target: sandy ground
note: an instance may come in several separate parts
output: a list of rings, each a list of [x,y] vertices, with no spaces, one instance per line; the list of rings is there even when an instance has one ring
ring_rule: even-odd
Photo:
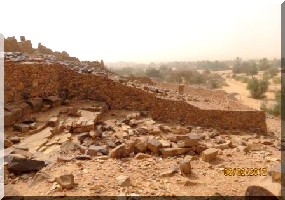
[[[268,90],[265,94],[266,97],[263,99],[254,99],[250,97],[250,91],[246,89],[247,85],[247,84],[240,81],[238,81],[232,78],[232,74],[231,70],[228,70],[224,71],[214,72],[223,76],[226,80],[226,82],[228,86],[224,86],[222,89],[226,91],[228,93],[238,93],[237,97],[240,101],[243,104],[255,109],[259,109],[262,103],[264,102],[268,104],[268,106],[274,105],[275,103],[275,92],[276,92],[281,89],[281,84],[275,84],[270,78],[269,83],[270,84]],[[263,75],[263,72],[259,72],[259,73],[256,77],[261,79]],[[276,77],[280,77],[281,76],[280,72]],[[246,77],[250,78],[250,75]],[[244,75],[246,74],[242,74],[240,75]]]
[[[268,167],[269,163],[264,160],[264,157],[271,157],[280,158],[280,152],[274,152],[269,156],[265,156],[267,153],[259,153],[247,155],[229,150],[225,150],[215,162],[209,163],[199,160],[191,162],[193,173],[188,177],[178,173],[170,177],[161,177],[160,173],[172,166],[177,166],[179,161],[183,159],[182,157],[174,158],[167,158],[163,159],[155,156],[142,160],[131,159],[123,161],[111,159],[105,160],[78,161],[65,164],[56,163],[46,168],[42,171],[55,177],[64,174],[72,173],[75,177],[75,181],[78,185],[74,189],[66,191],[59,189],[53,189],[53,184],[48,182],[41,183],[35,186],[30,187],[31,180],[29,176],[28,180],[20,178],[14,186],[14,188],[24,195],[65,195],[69,196],[100,195],[122,195],[126,194],[147,195],[191,195],[195,196],[202,195],[213,195],[217,193],[224,195],[244,195],[246,189],[256,177],[250,176],[224,176],[223,167],[249,168],[254,167],[258,168]],[[129,175],[132,183],[131,187],[126,188],[118,186],[116,182],[116,177],[120,175]]]
[[[271,145],[262,145],[262,150],[245,153],[234,148],[220,150],[216,160],[209,162],[204,162],[199,155],[194,156],[198,159],[191,161],[192,173],[188,176],[182,175],[180,171],[170,176],[164,177],[160,175],[172,167],[179,167],[179,162],[189,155],[185,155],[169,158],[164,158],[154,155],[139,161],[133,157],[122,159],[117,159],[94,157],[90,160],[83,161],[75,160],[65,163],[59,162],[55,162],[44,168],[40,171],[49,175],[50,179],[34,184],[35,173],[25,174],[15,177],[12,173],[5,186],[6,191],[17,191],[17,194],[28,196],[74,196],[105,195],[109,196],[116,195],[132,195],[136,196],[151,195],[173,195],[177,196],[190,195],[194,196],[223,195],[244,195],[247,188],[255,180],[262,178],[271,178],[268,176],[264,177],[256,176],[224,176],[223,168],[267,168],[271,165],[280,163],[281,153],[275,144]],[[216,136],[211,139],[207,137],[202,142],[207,145],[212,145],[221,140],[233,140],[237,138],[241,139],[245,142],[259,142],[264,139],[252,133],[244,133],[220,132],[216,132]],[[62,189],[54,182],[55,177],[70,173],[74,175],[76,184],[74,188],[70,190]],[[130,111],[111,111],[104,114],[102,120],[108,122],[125,116]],[[126,175],[131,178],[131,187],[120,187],[115,179],[120,175]],[[280,133],[280,127],[278,127],[278,119],[269,117],[268,122],[269,130]],[[207,136],[214,131],[211,129],[204,129],[197,127],[192,132]],[[42,119],[48,119],[52,114],[49,112],[40,114]],[[26,136],[27,140],[34,136]],[[76,134],[72,137],[76,141]],[[268,137],[274,141],[273,137]],[[57,111],[63,108],[59,107]],[[53,154],[55,158],[57,154]]]

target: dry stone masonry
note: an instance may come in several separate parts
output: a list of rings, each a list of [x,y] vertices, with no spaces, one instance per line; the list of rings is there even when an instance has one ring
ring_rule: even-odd
[[[248,188],[238,183],[240,179],[223,175],[225,168],[243,164],[264,165],[260,161],[270,164],[280,161],[274,153],[283,146],[270,134],[259,134],[267,132],[265,112],[250,109],[236,102],[227,101],[223,104],[226,95],[222,92],[211,91],[197,88],[192,90],[196,96],[183,94],[176,91],[158,87],[150,78],[132,78],[120,77],[108,71],[103,61],[80,61],[76,58],[70,57],[67,52],[54,52],[41,44],[34,50],[29,42],[22,36],[19,42],[13,37],[5,39],[5,138],[4,142],[5,174],[5,191],[14,194],[10,188],[24,187],[24,194],[57,195],[113,195],[117,192],[138,193],[142,195],[177,195],[201,192],[201,187],[207,195],[211,189],[205,190],[203,185],[210,185],[214,192],[232,188],[239,194],[244,193],[249,197],[265,191],[278,195],[280,191],[270,188],[276,184],[282,182],[280,165],[272,165],[268,172],[267,180],[254,182]],[[217,98],[220,105],[211,107],[213,104],[203,105],[209,97]],[[263,156],[261,161],[257,155]]]
[[[154,119],[169,122],[174,121],[194,125],[209,127],[219,127],[225,129],[231,129],[252,130],[262,132],[266,132],[265,115],[264,111],[240,110],[241,111],[221,110],[203,110],[184,101],[175,100],[159,97],[154,94],[141,89],[130,87],[113,80],[108,77],[92,74],[83,74],[71,69],[65,65],[58,64],[22,63],[18,63],[7,61],[5,63],[5,125],[11,124],[32,110],[38,110],[40,105],[42,104],[42,100],[50,104],[51,107],[53,103],[59,104],[60,99],[56,100],[55,97],[61,97],[62,101],[68,99],[86,99],[100,101],[106,103],[110,109],[125,109],[147,111]],[[10,106],[17,101],[17,107]]]

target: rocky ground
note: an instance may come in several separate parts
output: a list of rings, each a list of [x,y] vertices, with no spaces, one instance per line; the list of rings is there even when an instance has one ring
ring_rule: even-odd
[[[8,115],[4,120],[9,122],[9,116],[15,117],[11,126],[5,126],[4,157],[5,163],[4,167],[5,175],[4,179],[6,196],[110,196],[119,195],[142,196],[213,196],[273,195],[280,196],[281,168],[281,150],[285,149],[282,144],[280,119],[268,116],[267,121],[268,133],[264,135],[252,132],[234,131],[193,126],[188,126],[184,124],[164,123],[153,120],[147,111],[109,110],[109,106],[102,102],[61,99],[55,96],[48,96],[45,100],[38,98],[27,100],[25,95],[26,105],[20,109],[21,105],[12,98],[12,104],[5,104],[5,110],[16,112],[20,116]],[[229,98],[228,94],[222,90],[211,91],[202,88],[186,87],[184,94],[179,94],[175,84],[151,84],[120,77],[108,70],[103,62],[80,62],[77,58],[71,57],[65,52],[57,53],[41,45],[36,49],[32,49],[32,45],[22,36],[20,44],[13,38],[5,40],[5,63],[12,63],[21,65],[30,64],[59,64],[82,74],[92,74],[106,77],[118,83],[154,94],[159,98],[185,101],[199,108],[207,110],[254,110],[246,104],[242,104],[235,98]],[[20,121],[26,107],[31,107],[34,112]],[[230,169],[236,169],[234,174]]]
[[[86,101],[72,101],[65,105],[59,105],[52,108],[43,108],[41,112],[35,113],[21,123],[5,128],[5,195],[44,196],[130,195],[137,196],[152,195],[183,196],[232,195],[236,196],[245,195],[249,186],[265,184],[269,191],[276,195],[280,195],[281,135],[280,119],[271,117],[267,118],[268,132],[267,136],[248,132],[218,130],[210,128],[192,127],[175,124],[166,124],[155,121],[145,112],[121,110],[107,110],[105,103]],[[236,174],[232,176],[225,174],[227,168],[265,168],[264,174]],[[260,195],[260,190],[254,195]]]

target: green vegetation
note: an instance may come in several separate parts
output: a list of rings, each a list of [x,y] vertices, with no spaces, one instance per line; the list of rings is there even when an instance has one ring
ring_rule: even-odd
[[[266,92],[268,85],[268,80],[273,79],[273,83],[280,84],[280,78],[275,78],[276,74],[278,74],[278,67],[280,67],[281,61],[280,59],[267,60],[266,58],[259,60],[252,60],[244,61],[238,57],[234,60],[228,61],[210,61],[206,60],[191,62],[182,62],[178,61],[158,63],[140,64],[124,62],[118,64],[126,67],[117,68],[119,67],[117,66],[111,70],[121,76],[148,77],[153,77],[166,82],[178,83],[182,81],[186,84],[195,85],[202,85],[211,88],[219,88],[226,84],[224,78],[220,75],[213,73],[213,71],[230,69],[229,66],[233,66],[232,70],[233,74],[232,78],[247,84],[251,91],[252,98],[262,98],[265,90]],[[258,70],[263,70],[263,80],[259,81],[252,77],[258,74]],[[226,74],[227,78],[229,78],[230,74]],[[203,72],[199,72],[198,70],[203,70]]]
[[[247,88],[249,90],[250,90],[251,97],[255,99],[259,99],[263,98],[265,93],[267,90],[269,85],[268,80],[265,79],[259,80],[257,78],[253,77],[252,79],[248,81]]]
[[[270,73],[271,78],[272,78],[278,74],[278,68],[276,67],[270,67],[268,70],[269,75]]]
[[[267,111],[267,104],[264,102],[263,101],[260,107],[260,110]]]
[[[259,70],[264,71],[269,69],[270,67],[269,63],[268,62],[267,58],[264,58],[260,60],[259,63]]]
[[[242,61],[242,59],[238,57],[237,57],[233,64],[233,68],[232,70],[234,74],[237,74],[244,73],[247,75],[254,75],[258,74],[258,71],[265,71],[266,75],[269,79],[277,75],[278,71],[278,67],[280,67],[280,65],[281,61],[277,59],[271,60],[270,61],[266,58],[259,60],[259,62],[253,60],[247,61]]]
[[[258,74],[258,69],[257,65],[255,61],[246,61],[248,62],[244,62],[243,65],[244,70],[247,75],[254,75]]]
[[[175,83],[179,83],[183,79],[185,84],[194,85],[203,85],[213,89],[219,88],[225,85],[225,81],[219,74],[211,73],[210,71],[206,70],[201,73],[195,70],[180,70],[176,71],[172,71],[174,72],[168,74],[168,75],[165,79],[165,81]]]
[[[146,71],[146,76],[151,77],[161,77],[160,70],[153,68],[148,68]]]
[[[238,57],[237,57],[233,65],[233,69],[232,70],[234,74],[246,73],[248,75],[256,75],[258,73],[258,69],[257,65],[255,61],[242,61],[242,59]]]
[[[264,79],[268,80],[273,78],[277,75],[278,71],[279,70],[275,67],[271,67],[263,73],[263,79]]]
[[[216,61],[198,61],[195,63],[198,69],[208,70],[215,71],[225,70],[229,69],[228,65],[224,62]]]
[[[266,103],[264,101],[261,105],[260,109],[266,111],[270,114],[276,116],[280,116],[281,112],[281,91],[279,91],[275,93],[275,100],[276,102],[272,107],[268,108]]]

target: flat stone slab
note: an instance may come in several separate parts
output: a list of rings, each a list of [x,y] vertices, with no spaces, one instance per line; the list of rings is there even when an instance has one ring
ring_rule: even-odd
[[[45,97],[44,102],[45,102],[51,106],[52,108],[57,107],[61,105],[61,98],[60,98],[56,96],[50,96],[46,98]]]
[[[117,177],[116,178],[117,182],[119,186],[123,187],[127,187],[131,186],[130,177],[129,176],[121,175]]]
[[[34,153],[42,146],[48,141],[48,138],[51,138],[52,134],[50,131],[51,129],[52,128],[48,127],[46,128],[40,132],[27,137],[23,139],[20,145],[23,146],[29,147],[29,151],[32,153]]]
[[[89,155],[81,154],[83,155],[79,155],[75,157],[75,159],[80,160],[91,160],[91,156]]]
[[[216,157],[218,153],[219,150],[214,148],[209,148],[202,152],[202,160],[206,162],[209,162],[215,159],[216,159]]]
[[[20,143],[21,139],[20,137],[16,136],[12,136],[8,138],[10,139],[9,140],[15,144],[18,143]]]
[[[68,162],[74,159],[74,157],[70,156],[59,155],[57,158],[57,161],[60,162]]]
[[[25,124],[16,124],[13,126],[14,130],[15,130],[19,132],[24,133],[28,132],[30,129],[29,125]]]
[[[43,106],[43,99],[39,98],[33,98],[35,99],[30,99],[25,102],[31,107],[33,111],[37,112],[41,110]]]
[[[10,154],[10,155],[6,157],[5,161],[9,162],[8,163],[8,169],[14,171],[24,172],[35,171],[42,169],[44,166],[45,168],[45,161],[26,158],[23,156],[19,154]]]
[[[99,152],[103,154],[104,155],[108,155],[109,152],[108,149],[107,145],[100,146],[92,145],[87,149],[87,150],[86,154],[89,155],[93,156],[98,154]]]
[[[152,153],[157,154],[158,154],[160,149],[162,146],[162,145],[158,140],[154,139],[150,139],[149,141],[148,139],[147,145],[148,151],[149,149]]]
[[[267,176],[266,177],[262,176],[262,177],[257,176],[257,177],[253,179],[251,185],[249,186],[248,187],[245,193],[246,199],[250,199],[247,197],[268,196],[272,196],[269,198],[271,199],[276,199],[271,197],[277,196],[281,196],[281,190],[285,188],[281,187],[281,184],[277,182],[272,182],[272,181],[271,177]],[[252,199],[254,199],[253,197]],[[277,199],[279,198],[275,198]]]
[[[54,127],[55,127],[59,125],[59,121],[57,117],[54,117],[50,118],[47,124],[49,125],[47,126]]]
[[[4,148],[8,148],[12,146],[13,144],[13,142],[9,141],[11,140],[5,139],[4,142]]]

